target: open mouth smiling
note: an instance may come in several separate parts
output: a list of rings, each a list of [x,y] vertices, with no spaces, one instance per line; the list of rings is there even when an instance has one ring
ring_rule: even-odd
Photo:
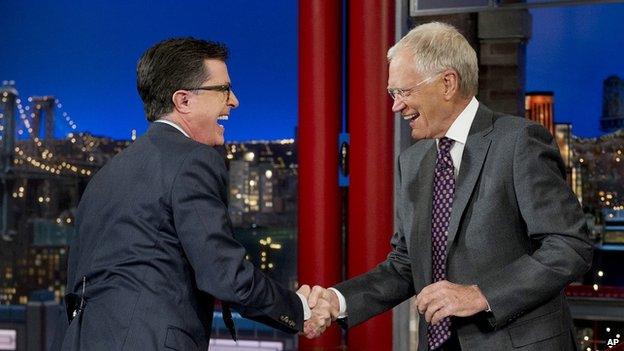
[[[412,114],[407,115],[403,115],[402,118],[405,120],[414,120],[416,119],[421,115],[417,112]]]

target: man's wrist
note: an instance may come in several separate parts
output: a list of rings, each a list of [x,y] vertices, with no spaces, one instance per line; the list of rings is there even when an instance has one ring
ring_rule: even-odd
[[[340,291],[332,287],[328,288],[332,293],[333,291],[333,297],[337,299],[339,307],[339,312],[338,319],[347,317],[347,311],[346,300]]]
[[[482,307],[480,311],[491,312],[491,308],[487,299],[480,289],[477,285],[474,285],[472,286],[479,295],[480,299],[482,302],[480,307]]]

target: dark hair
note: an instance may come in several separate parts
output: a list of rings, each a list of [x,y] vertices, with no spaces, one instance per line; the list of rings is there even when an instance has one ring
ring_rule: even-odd
[[[215,59],[225,62],[229,52],[224,44],[187,37],[187,38],[174,38],[160,42],[147,50],[140,59],[137,66],[137,90],[144,104],[144,110],[148,121],[153,121],[173,110],[172,96],[175,91],[182,88],[197,87],[209,78],[210,72],[205,71],[204,60],[209,59]]]

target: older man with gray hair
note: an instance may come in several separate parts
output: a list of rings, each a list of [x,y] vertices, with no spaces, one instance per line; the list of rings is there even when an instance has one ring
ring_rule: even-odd
[[[563,289],[587,270],[591,264],[592,250],[580,205],[565,181],[565,170],[554,137],[543,127],[526,119],[493,112],[475,98],[478,86],[478,67],[476,53],[462,35],[452,26],[435,22],[417,26],[388,51],[389,71],[388,92],[394,100],[392,109],[409,123],[415,143],[399,156],[398,227],[391,240],[391,250],[387,259],[369,272],[327,289],[314,287],[308,303],[313,307],[317,297],[324,297],[340,310],[341,325],[351,328],[415,295],[415,306],[420,314],[419,350],[573,350],[577,348],[573,326]]]

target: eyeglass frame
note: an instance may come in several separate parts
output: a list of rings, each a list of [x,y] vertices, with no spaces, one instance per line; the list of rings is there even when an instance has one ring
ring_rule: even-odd
[[[391,88],[387,89],[387,91],[391,98],[395,101],[400,98],[400,99],[404,99],[409,96],[414,89],[423,84],[424,84],[443,73],[444,72],[440,72],[426,78],[420,82],[413,86],[409,88]]]
[[[227,84],[205,86],[203,86],[192,88],[182,88],[178,90],[185,90],[190,91],[195,90],[214,91],[223,92],[227,92],[226,101],[229,101],[232,90],[232,85],[231,83],[227,83]]]

